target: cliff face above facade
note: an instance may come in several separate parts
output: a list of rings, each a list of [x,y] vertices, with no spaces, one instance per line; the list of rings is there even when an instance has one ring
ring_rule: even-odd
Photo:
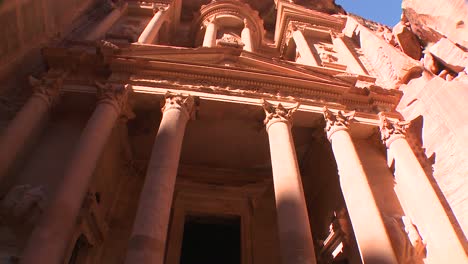
[[[394,34],[400,40],[399,45],[406,54],[414,58],[418,57],[418,48],[422,48],[420,55],[420,63],[424,68],[423,76],[410,80],[406,85],[399,86],[404,95],[397,109],[402,114],[406,120],[413,120],[413,128],[414,136],[420,137],[422,148],[430,166],[429,170],[446,199],[454,215],[453,223],[463,230],[465,238],[468,234],[468,183],[465,178],[468,174],[468,145],[465,138],[468,133],[466,103],[468,96],[468,48],[468,2],[464,0],[436,0],[432,1],[416,0],[403,0],[402,4],[403,12],[402,21],[392,30],[406,36]]]
[[[465,0],[435,0],[431,1],[421,0],[403,0],[402,3],[403,14],[410,23],[413,31],[426,43],[435,42],[444,35],[456,43],[468,47],[468,2]]]

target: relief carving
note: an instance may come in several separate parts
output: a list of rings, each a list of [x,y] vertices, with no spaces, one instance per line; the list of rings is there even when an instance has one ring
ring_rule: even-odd
[[[18,185],[11,189],[0,203],[0,214],[1,220],[13,229],[21,233],[26,231],[23,227],[28,227],[25,229],[32,229],[42,213],[45,205],[45,195],[44,188],[41,186],[34,187],[30,185]]]
[[[325,118],[326,124],[325,131],[327,134],[328,139],[330,140],[332,135],[336,132],[342,130],[346,130],[350,127],[349,126],[351,120],[354,119],[355,113],[355,111],[354,111],[347,113],[341,110],[339,111],[335,114],[332,112],[326,107],[324,107],[323,110],[324,120]]]
[[[383,113],[379,113],[379,117],[380,121],[379,127],[381,134],[381,139],[384,144],[388,147],[389,147],[391,143],[395,140],[399,138],[404,138],[405,136],[407,127],[409,126],[410,122],[406,121],[401,121],[393,122],[386,118],[386,117]]]
[[[264,123],[267,127],[267,128],[272,124],[276,122],[285,122],[291,125],[293,113],[298,109],[300,105],[298,102],[292,106],[290,107],[286,107],[279,103],[275,105],[263,99],[262,100],[262,105],[265,112],[266,117],[265,118]]]
[[[222,39],[217,40],[217,45],[224,46],[234,47],[238,48],[242,48],[244,45],[244,44],[240,38],[232,34],[226,34],[226,33],[220,38]]]

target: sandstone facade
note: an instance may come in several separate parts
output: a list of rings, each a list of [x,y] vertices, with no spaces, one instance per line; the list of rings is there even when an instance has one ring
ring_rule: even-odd
[[[467,44],[463,38],[466,3],[403,1],[403,19],[393,29],[349,14],[332,1],[176,0],[55,2],[46,0],[0,3],[6,41],[0,44],[2,99],[0,149],[0,263],[240,263],[244,264],[263,263],[467,263],[468,205],[468,168],[466,108],[463,98],[468,97]],[[79,12],[68,12],[73,5]]]

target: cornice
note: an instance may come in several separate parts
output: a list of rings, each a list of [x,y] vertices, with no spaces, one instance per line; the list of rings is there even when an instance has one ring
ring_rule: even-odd
[[[142,54],[136,57],[124,56],[125,52],[121,49],[105,58],[101,55],[83,52],[72,52],[65,49],[49,49],[44,52],[48,65],[58,69],[73,66],[70,74],[64,82],[65,84],[82,85],[93,84],[95,80],[106,80],[110,73],[114,76],[124,76],[112,82],[130,83],[150,87],[166,87],[170,89],[183,89],[207,91],[214,93],[227,94],[241,96],[283,98],[293,98],[298,101],[306,101],[310,103],[339,105],[344,109],[355,110],[370,113],[377,113],[381,111],[393,112],[401,96],[401,92],[394,90],[386,90],[374,85],[364,88],[358,88],[354,86],[355,81],[359,76],[348,76],[344,78],[329,72],[319,73],[290,65],[280,61],[276,61],[247,53],[239,53],[238,63],[250,63],[250,67],[241,67],[173,61],[167,59],[147,58]],[[261,64],[267,65],[262,69],[258,69]],[[188,55],[190,51],[184,50]]]

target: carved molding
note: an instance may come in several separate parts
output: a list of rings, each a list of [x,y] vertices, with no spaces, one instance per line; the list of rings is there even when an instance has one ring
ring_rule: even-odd
[[[168,111],[173,110],[178,110],[184,113],[188,119],[194,118],[195,108],[195,102],[194,98],[190,95],[185,95],[178,93],[173,93],[168,91],[165,96],[165,103],[163,107],[162,108],[162,112],[165,113]]]
[[[331,140],[332,135],[337,131],[346,130],[349,128],[350,121],[353,120],[355,115],[356,111],[354,111],[347,113],[341,110],[336,113],[331,112],[327,107],[323,107],[323,112],[324,118],[326,122],[325,133],[326,131],[327,135],[328,140]]]
[[[265,125],[267,130],[273,124],[277,122],[282,122],[287,123],[290,127],[292,124],[292,116],[294,112],[298,109],[300,105],[298,102],[294,105],[289,107],[286,107],[279,103],[276,105],[267,101],[263,99],[262,100],[262,105],[266,116],[264,122]]]
[[[37,96],[43,99],[50,107],[56,104],[60,96],[61,90],[63,86],[63,82],[65,78],[68,74],[68,72],[60,70],[50,70],[47,75],[40,79],[38,79],[32,76],[29,76],[29,82],[32,87],[34,92],[34,96]]]
[[[386,146],[388,149],[392,143],[397,139],[401,138],[405,138],[406,132],[407,127],[409,126],[410,122],[406,121],[398,121],[394,122],[386,118],[386,117],[383,113],[379,113],[378,115],[380,120],[379,128],[380,130],[382,143],[383,142]]]

